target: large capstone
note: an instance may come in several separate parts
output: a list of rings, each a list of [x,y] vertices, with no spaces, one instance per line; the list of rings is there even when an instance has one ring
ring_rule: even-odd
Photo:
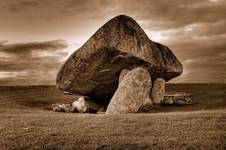
[[[120,15],[112,19],[105,24],[81,47],[70,56],[57,74],[56,84],[59,89],[67,93],[90,96],[96,103],[107,105],[117,89],[119,77],[121,70],[126,69],[131,70],[137,67],[143,67],[150,73],[152,80],[160,77],[167,81],[181,74],[183,69],[181,64],[168,47],[152,41],[148,37],[139,25],[130,17],[124,15]]]
[[[106,114],[120,114],[133,113],[137,112],[140,107],[149,103],[151,103],[151,101],[149,97],[149,93],[152,85],[151,80],[149,73],[146,69],[140,68],[136,68],[127,73],[120,83],[118,88],[115,93],[110,102],[107,109]]]

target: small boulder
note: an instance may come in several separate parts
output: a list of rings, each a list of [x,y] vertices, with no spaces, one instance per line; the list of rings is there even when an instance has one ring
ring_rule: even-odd
[[[64,111],[67,112],[76,112],[75,108],[71,106],[73,105],[71,104],[65,104],[64,107]]]
[[[175,93],[167,93],[164,97],[162,104],[163,105],[171,106],[169,105],[176,106],[180,106],[191,105],[197,103],[194,100],[192,95],[191,94],[187,94],[182,92],[177,92]]]
[[[75,110],[72,106],[71,104],[63,104],[55,103],[57,104],[52,104],[51,107],[52,110],[56,112],[74,112]]]
[[[55,108],[54,106],[52,110],[55,112],[62,112],[62,110],[59,106],[55,106]]]
[[[83,96],[81,97],[77,100],[72,103],[72,107],[78,111],[78,112],[83,113],[95,113],[101,109],[101,106],[97,104],[96,104],[90,100],[89,99],[88,97]]]
[[[150,76],[149,72],[146,69],[139,67],[136,68],[128,72],[122,80],[117,89],[109,104],[107,109],[106,114],[117,114],[134,113],[138,111],[138,110],[141,106],[152,102],[149,98],[149,93],[152,85]]]
[[[51,107],[52,110],[56,112],[63,112],[64,111],[63,106],[62,104],[56,103],[57,104],[52,104]]]

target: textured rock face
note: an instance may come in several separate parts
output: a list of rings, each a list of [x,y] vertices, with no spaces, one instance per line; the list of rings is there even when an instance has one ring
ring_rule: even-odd
[[[51,107],[52,110],[56,112],[75,112],[75,108],[73,108],[71,104],[61,104],[55,103],[57,104],[52,104]]]
[[[153,86],[151,92],[151,99],[154,104],[158,104],[162,103],[163,99],[164,99],[165,91],[165,80],[161,78],[157,78],[153,83]]]
[[[107,109],[106,114],[119,114],[132,113],[137,112],[140,107],[141,106],[152,102],[149,98],[149,94],[151,87],[151,79],[149,73],[146,69],[140,68],[136,68],[127,73],[120,83],[118,88],[111,100],[109,104]]]
[[[170,50],[168,47],[151,41],[135,20],[127,16],[122,15],[114,18],[101,27],[84,45],[72,54],[62,67],[57,76],[57,80],[56,81],[57,87],[63,91],[75,94],[90,96],[96,103],[103,104],[108,104],[111,98],[115,92],[118,86],[119,75],[122,69],[127,69],[131,70],[137,67],[143,67],[148,70],[153,80],[156,78],[160,77],[167,81],[181,74],[183,69],[181,64]]]
[[[119,77],[119,85],[125,76],[129,71],[128,69],[123,69],[120,74]]]
[[[56,112],[72,112],[89,113],[96,113],[98,111],[102,111],[103,108],[99,105],[94,103],[95,102],[90,101],[90,99],[88,97],[82,96],[77,99],[77,100],[72,103],[60,104],[59,103],[53,104],[51,105],[51,109]]]

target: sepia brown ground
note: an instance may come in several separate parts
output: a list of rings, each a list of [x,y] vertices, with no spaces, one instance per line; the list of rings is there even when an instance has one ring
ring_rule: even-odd
[[[0,149],[91,149],[226,149],[226,101],[225,84],[167,84],[167,91],[182,91],[193,94],[198,104],[193,106],[173,107],[156,107],[148,113],[142,113],[123,115],[88,114],[66,113],[57,113],[46,109],[51,103],[67,101],[71,101],[71,96],[66,96],[58,92],[54,86],[34,86],[12,87],[0,87]]]

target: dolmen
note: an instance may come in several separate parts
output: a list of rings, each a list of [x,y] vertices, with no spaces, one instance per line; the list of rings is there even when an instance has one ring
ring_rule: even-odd
[[[56,84],[57,86],[62,92],[71,94],[89,96],[93,102],[104,107],[106,110],[106,114],[117,114],[136,113],[141,106],[149,104],[151,105],[160,104],[163,100],[165,93],[165,83],[170,80],[178,76],[182,73],[183,69],[182,65],[176,57],[168,47],[150,40],[146,34],[136,21],[130,17],[124,15],[120,15],[110,20],[94,33],[87,42],[70,56],[63,65],[57,75]]]

